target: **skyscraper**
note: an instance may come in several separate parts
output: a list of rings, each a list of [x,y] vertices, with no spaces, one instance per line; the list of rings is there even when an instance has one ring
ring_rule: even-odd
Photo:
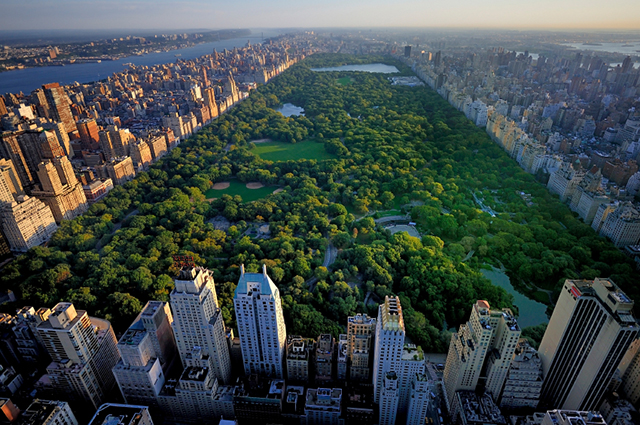
[[[149,301],[130,327],[120,339],[117,346],[121,359],[113,369],[113,373],[126,403],[133,404],[137,403],[153,407],[158,407],[157,398],[165,382],[165,373],[175,354],[176,346],[171,324],[173,320],[168,303],[157,301]]]
[[[596,279],[592,281],[584,280],[566,280],[539,349],[539,354],[542,361],[545,380],[542,387],[542,403],[571,410],[591,410],[598,407],[615,371],[633,340],[638,336],[638,326],[632,314],[633,302],[609,279]]]
[[[87,200],[81,183],[77,180],[71,164],[66,156],[60,156],[51,161],[47,160],[39,165],[38,174],[41,185],[41,190],[33,190],[32,194],[37,197],[49,206],[58,224],[63,220],[70,220],[86,212],[88,208]]]
[[[390,371],[394,372],[395,386],[397,391],[397,376],[395,372],[399,369],[399,365],[401,361],[405,337],[405,330],[401,306],[399,298],[386,296],[384,303],[379,305],[377,322],[376,327],[374,357],[373,375],[374,395],[374,402],[379,403],[385,379]]]
[[[204,268],[184,267],[175,281],[175,287],[170,296],[174,322],[174,330],[178,351],[184,367],[196,366],[200,367],[203,361],[208,361],[208,366],[218,380],[225,383],[229,383],[231,379],[231,367],[229,350],[225,335],[225,327],[218,301],[213,278],[210,271]]]
[[[52,118],[58,121],[63,122],[67,133],[70,133],[77,130],[76,123],[72,114],[70,106],[71,102],[64,89],[57,83],[50,83],[43,86],[44,93],[52,114]]]
[[[99,129],[95,119],[83,119],[77,122],[77,126],[83,149],[96,150],[100,147],[99,142],[100,141],[99,134]]]
[[[89,402],[97,409],[116,383],[111,369],[121,359],[116,346],[116,338],[110,323],[106,320],[89,317],[86,311],[76,310],[73,304],[63,302],[56,305],[46,321],[39,324],[37,329],[48,352],[52,359],[52,363],[47,368],[47,372],[50,382],[59,393],[75,400]]]
[[[241,275],[234,296],[234,303],[236,318],[241,345],[245,374],[259,374],[277,378],[283,378],[283,364],[285,352],[286,333],[279,290],[267,274],[266,266],[263,265],[262,273],[245,273],[244,266],[241,266]]]
[[[431,399],[430,397],[431,389],[429,380],[425,374],[416,374],[413,379],[410,392],[410,397],[407,418],[407,425],[421,425],[425,423],[425,419],[427,415],[428,410]]]

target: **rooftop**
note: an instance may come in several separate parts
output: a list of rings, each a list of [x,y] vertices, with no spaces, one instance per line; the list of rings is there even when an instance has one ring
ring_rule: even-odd
[[[90,425],[136,425],[146,423],[150,420],[147,406],[116,404],[107,403],[101,406],[96,413],[89,424]],[[147,421],[143,421],[146,417]]]
[[[499,408],[495,404],[492,399],[488,394],[478,395],[474,392],[470,391],[457,391],[456,396],[459,400],[459,404],[461,407],[461,414],[465,416],[466,422],[468,424],[486,425],[487,424],[506,425],[507,423]]]

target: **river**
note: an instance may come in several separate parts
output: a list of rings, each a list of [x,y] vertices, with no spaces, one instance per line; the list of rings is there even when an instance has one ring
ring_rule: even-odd
[[[537,325],[543,323],[548,323],[549,319],[546,315],[547,306],[537,301],[530,299],[516,290],[512,285],[508,276],[503,272],[498,269],[489,270],[481,269],[481,273],[495,285],[505,289],[509,294],[513,295],[514,301],[514,305],[517,306],[519,311],[518,322],[521,328]]]
[[[201,44],[191,47],[164,52],[128,57],[114,61],[103,61],[99,63],[90,63],[30,68],[10,71],[0,73],[0,93],[16,93],[20,92],[29,93],[47,83],[56,82],[63,84],[70,84],[74,82],[87,83],[104,79],[115,73],[120,72],[127,68],[124,64],[131,63],[137,66],[149,66],[166,63],[174,62],[179,59],[193,59],[213,52],[214,48],[220,52],[225,49],[230,49],[244,47],[249,40],[252,44],[259,44],[261,35],[265,38],[273,37],[283,33],[276,30],[252,30],[252,34],[247,37],[241,37]]]

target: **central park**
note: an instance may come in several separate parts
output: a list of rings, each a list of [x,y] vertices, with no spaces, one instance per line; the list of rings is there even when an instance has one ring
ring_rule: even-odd
[[[36,247],[3,268],[1,287],[13,290],[22,304],[39,307],[66,300],[96,316],[109,318],[118,332],[123,332],[148,299],[167,300],[177,271],[173,255],[192,256],[196,264],[213,270],[225,324],[235,326],[232,299],[241,263],[250,272],[257,272],[264,263],[280,290],[287,327],[291,334],[314,337],[322,333],[342,334],[345,317],[360,312],[375,316],[378,302],[391,293],[400,296],[409,338],[426,350],[444,352],[448,345],[448,330],[466,320],[470,306],[478,299],[486,299],[494,308],[514,307],[514,297],[488,280],[480,271],[502,269],[518,292],[549,305],[557,298],[564,279],[610,277],[632,298],[639,301],[638,276],[628,258],[579,219],[467,119],[429,88],[392,85],[386,74],[348,71],[314,72],[311,68],[382,62],[396,67],[401,75],[414,75],[406,66],[390,57],[321,54],[309,57],[255,91],[245,101],[191,137],[134,180],[116,188],[80,218],[63,223],[47,247]],[[397,215],[405,217],[422,237],[388,230],[377,219]],[[275,109],[287,102],[304,109],[304,115],[284,116]],[[322,266],[329,243],[340,251],[330,267]],[[269,235],[259,237],[247,230],[268,223]],[[230,225],[223,230],[214,226],[213,221],[222,218]],[[478,207],[478,198],[496,214],[489,214]],[[539,328],[522,333],[537,340]]]

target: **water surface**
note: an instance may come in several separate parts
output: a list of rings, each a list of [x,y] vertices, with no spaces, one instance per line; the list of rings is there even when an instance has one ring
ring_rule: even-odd
[[[289,103],[285,103],[285,104],[275,110],[278,112],[282,113],[285,117],[290,117],[293,115],[304,116],[304,109],[293,104]]]
[[[513,295],[514,301],[514,305],[518,307],[519,313],[518,322],[521,328],[537,325],[543,323],[548,323],[549,319],[546,315],[547,306],[537,301],[530,299],[516,290],[512,285],[508,276],[503,272],[498,269],[489,270],[481,269],[481,273],[495,285],[505,289],[509,294]]]
[[[311,68],[312,71],[320,72],[339,71],[357,71],[375,73],[383,73],[387,74],[394,73],[399,73],[399,70],[395,66],[379,63],[373,63],[375,64],[353,65],[344,65],[337,67]]]

